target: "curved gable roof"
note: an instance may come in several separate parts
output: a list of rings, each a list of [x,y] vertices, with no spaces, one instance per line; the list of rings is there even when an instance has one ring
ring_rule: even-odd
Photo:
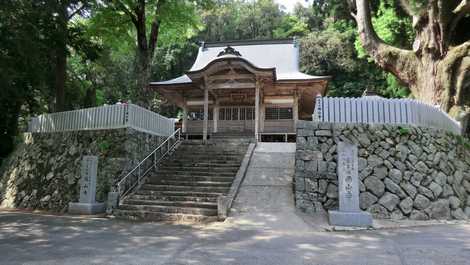
[[[299,48],[295,40],[290,39],[288,40],[264,40],[242,41],[207,43],[203,43],[200,48],[196,59],[189,72],[197,72],[204,69],[213,62],[219,60],[225,56],[218,57],[219,53],[223,51],[229,45],[241,54],[240,58],[245,60],[255,67],[261,69],[266,69],[275,68],[276,81],[303,80],[307,80],[328,79],[330,77],[322,76],[312,76],[300,72],[299,67]],[[166,85],[192,83],[191,79],[186,75],[171,80],[160,82],[152,82],[151,85]],[[236,56],[227,56],[227,58],[232,58]]]

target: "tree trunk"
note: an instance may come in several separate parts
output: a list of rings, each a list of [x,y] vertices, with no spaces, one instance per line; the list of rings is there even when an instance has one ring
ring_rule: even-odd
[[[55,54],[56,58],[55,73],[55,97],[56,99],[54,111],[56,112],[65,111],[65,88],[66,74],[67,56],[66,52],[65,47],[58,47]]]
[[[150,104],[148,85],[150,81],[151,64],[150,63],[151,58],[149,58],[148,51],[140,49],[137,52],[137,62],[136,66],[137,82],[137,89],[138,89],[136,97],[137,101],[136,103],[144,107],[148,107]]]
[[[57,38],[55,53],[55,97],[56,97],[54,110],[57,112],[65,110],[65,85],[66,81],[67,53],[68,17],[67,4],[62,4],[58,7],[57,30]]]
[[[352,14],[357,21],[359,35],[364,48],[379,66],[395,75],[400,81],[409,86],[412,93],[416,98],[429,104],[440,106],[444,111],[449,112],[455,117],[464,116],[470,111],[470,99],[469,95],[470,85],[470,40],[452,48],[452,32],[462,15],[452,13],[457,3],[450,4],[442,0],[430,0],[426,8],[417,15],[412,13],[407,0],[400,1],[413,17],[413,22],[416,33],[412,51],[397,48],[384,43],[377,35],[372,26],[369,0],[356,0],[357,14]]]

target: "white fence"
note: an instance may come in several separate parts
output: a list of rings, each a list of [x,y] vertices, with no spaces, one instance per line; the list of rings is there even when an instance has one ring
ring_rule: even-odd
[[[344,123],[390,124],[396,124],[411,125],[441,129],[452,132],[456,134],[461,134],[461,128],[460,124],[438,108],[415,100],[407,99],[386,99],[378,97],[352,98],[343,98],[321,97],[316,97],[315,111],[313,115],[313,120],[325,122]]]
[[[61,132],[68,131],[91,130],[126,128],[128,127],[133,129],[151,134],[162,136],[170,136],[174,131],[174,121],[170,119],[141,107],[131,104],[117,104],[111,105],[70,111],[47,114],[40,115],[31,119],[28,130],[30,132]]]

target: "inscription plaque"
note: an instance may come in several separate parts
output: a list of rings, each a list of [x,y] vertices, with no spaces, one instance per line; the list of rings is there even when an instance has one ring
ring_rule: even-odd
[[[360,210],[359,203],[358,151],[358,149],[356,145],[344,142],[339,142],[337,148],[338,158],[337,169],[338,181],[339,203],[339,211],[329,211],[329,219],[331,225],[342,226],[354,226],[365,227],[372,226],[372,218],[370,214]]]
[[[69,213],[78,214],[93,214],[100,213],[104,212],[105,208],[105,203],[98,203],[95,201],[96,195],[97,168],[98,166],[98,156],[84,156],[82,160],[81,165],[80,172],[81,176],[79,184],[80,184],[80,189],[79,202],[75,203],[76,202],[69,203]]]

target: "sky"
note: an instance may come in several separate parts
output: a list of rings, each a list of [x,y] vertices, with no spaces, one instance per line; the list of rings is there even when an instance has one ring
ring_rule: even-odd
[[[286,9],[287,12],[291,12],[296,4],[296,3],[300,3],[305,6],[306,6],[314,0],[279,0],[275,0],[278,4],[283,5]]]

